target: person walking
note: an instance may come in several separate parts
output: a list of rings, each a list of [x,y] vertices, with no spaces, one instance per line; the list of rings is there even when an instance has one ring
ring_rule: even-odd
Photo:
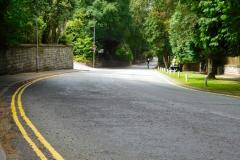
[[[147,66],[148,70],[150,68],[149,64],[150,66],[150,58],[147,58]]]

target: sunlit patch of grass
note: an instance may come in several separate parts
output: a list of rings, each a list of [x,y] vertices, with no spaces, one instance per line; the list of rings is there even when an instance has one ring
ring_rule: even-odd
[[[159,71],[163,74],[167,75],[167,76],[172,78],[177,82],[181,84],[205,90],[218,92],[231,95],[240,96],[240,81],[232,80],[218,80],[220,79],[212,80],[208,80],[208,84],[209,85],[205,86],[205,79],[206,75],[198,73],[192,72],[181,72],[180,75],[179,79],[178,77],[178,73],[171,73],[171,74],[161,71]],[[188,80],[186,83],[185,77],[186,73],[188,76]]]

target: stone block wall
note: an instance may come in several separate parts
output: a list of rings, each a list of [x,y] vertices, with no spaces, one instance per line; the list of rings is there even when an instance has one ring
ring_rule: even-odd
[[[239,75],[240,77],[240,65],[225,65],[224,68],[224,74],[226,74]]]
[[[225,60],[226,62],[224,66],[224,74],[228,74],[239,75],[240,77],[240,56],[237,56],[233,57],[227,57]]]
[[[12,74],[24,72],[32,72],[36,71],[36,54],[37,48],[36,50],[36,45],[26,44],[22,45],[20,45],[17,47],[9,49],[5,51],[0,51],[0,74]],[[71,46],[61,45],[40,45],[38,50],[39,52],[39,71],[53,70],[66,69],[72,69],[73,67],[73,55],[72,48]]]

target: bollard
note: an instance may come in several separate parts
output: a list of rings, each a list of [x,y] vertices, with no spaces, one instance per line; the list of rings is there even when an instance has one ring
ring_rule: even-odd
[[[158,65],[158,70],[160,70],[160,67]]]
[[[185,81],[188,82],[188,74],[185,74]]]
[[[180,71],[178,71],[178,79],[180,79]]]
[[[206,76],[205,79],[204,84],[206,88],[208,85],[208,76]]]

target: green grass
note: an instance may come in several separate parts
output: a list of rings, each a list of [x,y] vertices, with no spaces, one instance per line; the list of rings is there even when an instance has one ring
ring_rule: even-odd
[[[188,86],[199,89],[204,90],[216,92],[226,94],[237,96],[240,96],[240,81],[228,80],[222,80],[218,79],[214,80],[208,80],[208,86],[205,86],[204,80],[206,76],[206,75],[193,72],[181,72],[180,74],[180,78],[178,78],[178,73],[172,73],[170,74],[163,71],[158,71],[161,73],[170,77],[176,81],[177,82],[183,85]],[[188,74],[188,82],[186,82],[185,77],[186,74]]]

